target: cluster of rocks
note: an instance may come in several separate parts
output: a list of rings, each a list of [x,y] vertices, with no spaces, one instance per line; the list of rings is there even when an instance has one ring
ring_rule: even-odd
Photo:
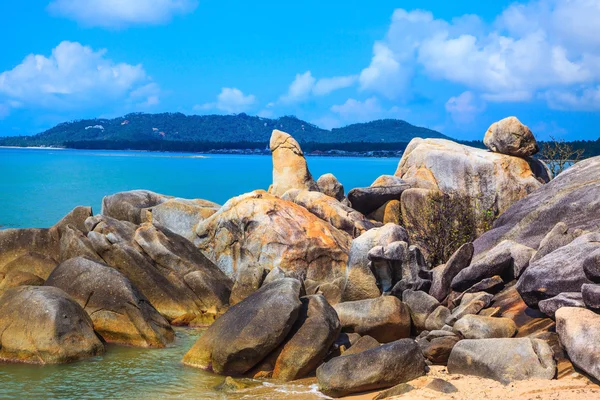
[[[491,152],[440,140],[412,140],[394,175],[382,175],[369,187],[351,189],[346,197],[342,184],[330,173],[314,180],[299,145],[289,134],[272,132],[273,183],[268,191],[259,190],[232,198],[222,206],[207,201],[179,199],[140,190],[105,197],[101,214],[93,216],[90,208],[79,207],[52,228],[0,231],[0,346],[1,360],[44,363],[67,362],[103,353],[105,342],[161,348],[173,340],[172,325],[210,326],[183,358],[184,364],[221,374],[288,381],[315,374],[321,390],[332,397],[391,387],[427,374],[428,365],[446,365],[449,373],[484,376],[504,383],[531,378],[551,379],[573,372],[573,364],[600,380],[600,247],[599,225],[600,158],[579,163],[552,181],[547,167],[531,157],[539,149],[530,130],[512,117],[491,126],[484,140]],[[421,200],[431,192],[456,193],[476,199],[500,215],[493,228],[472,243],[465,243],[442,265],[429,265],[426,250],[411,242],[407,222],[418,224]]]

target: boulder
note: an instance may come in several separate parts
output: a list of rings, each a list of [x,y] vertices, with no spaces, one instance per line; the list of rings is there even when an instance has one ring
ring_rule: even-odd
[[[499,318],[476,315],[466,315],[457,321],[453,326],[454,330],[460,333],[464,338],[469,339],[505,338],[512,338],[517,332],[517,328],[514,322],[509,318]]]
[[[392,223],[397,225],[401,225],[402,223],[401,204],[399,200],[390,200],[376,210],[369,214],[367,218],[380,222],[384,224]]]
[[[562,293],[554,297],[544,300],[540,301],[538,304],[540,311],[541,311],[551,317],[554,318],[557,310],[563,307],[578,307],[585,308],[585,304],[583,298],[582,292],[569,292],[567,293]]]
[[[352,301],[378,297],[381,293],[374,275],[369,267],[369,262],[368,255],[370,250],[377,246],[386,246],[394,242],[408,242],[408,235],[406,231],[403,227],[392,224],[387,224],[382,227],[369,230],[351,242],[349,254],[347,276],[347,281],[343,297],[344,301]]]
[[[291,278],[283,278],[269,283],[239,303],[233,306],[212,324],[188,352],[183,356],[183,363],[190,366],[210,370],[218,374],[227,375],[240,375],[246,373],[280,345],[291,330],[298,317],[302,304],[299,299],[301,286],[299,281]]]
[[[440,305],[436,299],[422,291],[405,290],[402,294],[402,299],[409,309],[414,331],[418,333],[426,330],[426,321],[430,314],[432,314]]]
[[[371,185],[371,187],[386,187],[393,186],[404,185],[407,183],[401,179],[400,178],[393,175],[380,175]]]
[[[343,285],[345,276],[350,241],[348,237],[328,223],[318,218],[303,207],[261,191],[255,191],[229,200],[218,212],[198,225],[195,243],[201,251],[225,273],[230,277],[235,277],[238,270],[244,265],[260,265],[269,270],[278,267],[285,272],[295,273],[302,279],[310,279],[320,284],[329,283],[340,284],[339,293],[343,292]],[[328,298],[329,303],[337,303],[340,299]]]
[[[414,188],[440,191],[445,194],[450,194],[468,198],[477,203],[477,209],[497,215],[501,214],[513,204],[542,186],[541,177],[536,175],[527,160],[470,147],[442,139],[424,139],[416,138],[411,141],[405,151],[395,174]],[[421,207],[418,202],[414,204],[402,198],[403,214],[418,214]]]
[[[484,143],[487,148],[494,152],[524,158],[531,156],[539,152],[539,147],[533,134],[529,128],[521,123],[516,117],[508,117],[491,125],[487,131],[484,138]]]
[[[432,339],[429,343],[425,344],[423,348],[423,354],[427,360],[433,364],[438,365],[446,365],[447,363],[453,348],[460,340],[459,336],[453,335],[451,336],[446,336]]]
[[[5,290],[0,296],[0,357],[3,361],[42,364],[50,364],[71,362],[103,354],[104,346],[94,332],[91,320],[82,308],[69,296],[61,290],[53,287],[43,287],[24,286]]]
[[[319,177],[317,181],[317,185],[320,192],[328,196],[332,197],[341,202],[345,199],[345,192],[343,186],[333,174],[328,173]]]
[[[313,191],[318,191],[319,189],[308,168],[304,154],[298,143],[293,137],[286,133],[278,130],[273,130],[270,142],[270,149],[272,153],[273,169],[273,183],[268,192],[276,196],[281,196],[287,191],[291,189],[297,189]]]
[[[450,374],[472,375],[495,380],[505,384],[515,381],[531,379],[553,379],[556,372],[556,366],[551,348],[543,340],[527,338],[502,338],[500,339],[476,339],[462,340],[455,345],[449,358],[447,367]]]
[[[598,249],[589,254],[583,262],[584,273],[589,280],[595,283],[600,283],[600,249]]]
[[[492,294],[498,293],[503,289],[505,285],[503,279],[499,276],[492,276],[494,277],[484,279],[478,283],[472,286],[456,297],[450,302],[455,306],[459,305],[464,295],[469,293],[486,292]]]
[[[600,316],[592,311],[584,308],[563,307],[556,311],[556,330],[560,337],[560,341],[566,350],[572,362],[577,366],[596,379],[600,381]]]
[[[305,208],[310,212],[333,226],[339,230],[345,232],[353,238],[357,237],[368,230],[377,226],[374,223],[367,219],[364,215],[341,203],[334,198],[319,192],[303,191],[297,189],[293,189],[283,194],[282,199],[291,201]],[[286,198],[291,191],[296,192],[291,198]]]
[[[451,290],[451,285],[452,281],[461,271],[469,266],[472,259],[474,248],[472,243],[465,243],[456,251],[446,263],[433,269],[432,272],[432,285],[428,293],[441,302],[447,297]]]
[[[520,277],[529,265],[529,261],[535,252],[535,250],[508,240],[501,243],[489,251],[474,260],[472,264],[458,273],[452,281],[452,289],[463,292],[483,280],[495,276],[501,276],[505,282],[509,282],[516,278]]]
[[[409,310],[407,306],[394,296],[382,296],[374,299],[370,299],[340,303],[335,305],[334,308],[339,317],[343,332],[353,332],[362,335],[369,335],[381,343],[386,343],[410,336],[411,322]]]
[[[494,228],[477,239],[474,243],[476,257],[488,251],[501,242],[508,239],[525,246],[535,249],[540,249],[541,242],[558,223],[565,222],[571,231],[579,229],[585,231],[596,230],[600,222],[600,157],[594,157],[575,164],[550,182],[513,205],[503,213],[494,224]]]
[[[138,227],[128,222],[116,220],[105,216],[92,217],[86,221],[90,228],[88,236],[94,248],[103,259],[105,263],[121,272],[137,287],[156,309],[172,323],[178,325],[205,325],[211,322],[228,304],[233,283],[222,271],[202,254],[191,242],[165,228],[146,223]]]
[[[458,392],[458,389],[452,384],[442,379],[435,378],[423,388],[442,393],[449,394]]]
[[[446,319],[450,318],[451,311],[446,307],[440,305],[432,312],[428,315],[425,321],[425,329],[429,331],[439,330],[443,328],[445,324]]]
[[[422,291],[428,292],[430,288],[432,279],[432,273],[419,247],[415,246],[409,246],[406,252],[404,250],[404,259],[402,260],[402,264],[400,280],[394,285],[391,292],[393,295],[400,296],[405,290]]]
[[[339,319],[334,309],[330,306],[322,295],[313,295],[301,298],[302,304],[298,318],[293,327],[276,360],[272,377],[274,379],[285,381],[291,381],[304,377],[316,369],[324,359],[332,345],[340,333],[341,327]]]
[[[529,266],[519,280],[516,287],[525,302],[531,307],[537,307],[538,302],[558,295],[564,292],[580,292],[583,284],[592,283],[586,276],[584,269],[584,264],[589,255],[600,248],[600,233],[590,233],[579,237],[569,244],[554,251]]]
[[[57,265],[57,262],[53,259],[45,255],[33,252],[26,253],[6,264],[2,269],[0,273],[6,276],[18,272],[24,272],[29,273],[38,277],[45,281]]]
[[[61,289],[75,300],[91,318],[94,330],[107,342],[143,347],[163,347],[174,340],[174,333],[168,322],[132,284],[125,276],[113,268],[89,259],[78,257],[62,262],[52,273],[44,285]]]
[[[101,214],[118,220],[127,221],[136,224],[140,224],[144,222],[148,222],[146,218],[146,210],[158,205],[166,201],[172,197],[145,190],[135,190],[131,191],[121,192],[103,198]]]
[[[479,312],[483,309],[489,306],[494,296],[484,292],[477,293],[469,293],[464,295],[459,306],[452,310],[451,315],[444,321],[449,325],[454,325],[455,322],[467,315],[480,313]]]
[[[373,400],[381,400],[391,398],[405,394],[410,392],[416,388],[406,383],[402,383],[391,388],[380,392]]]
[[[317,377],[320,391],[329,396],[341,397],[353,393],[375,390],[389,387],[415,379],[425,374],[426,364],[420,349],[416,342],[411,339],[403,339],[369,350],[354,355],[338,357],[320,366],[317,370]]]
[[[348,194],[348,199],[352,205],[352,208],[366,215],[367,215],[375,211],[386,203],[393,200],[399,201],[403,192],[411,187],[405,182],[403,183],[396,184],[389,186],[374,186],[363,188],[356,188],[351,190]]]
[[[594,284],[583,284],[582,287],[582,298],[584,303],[586,307],[595,310],[600,310],[600,285]]]

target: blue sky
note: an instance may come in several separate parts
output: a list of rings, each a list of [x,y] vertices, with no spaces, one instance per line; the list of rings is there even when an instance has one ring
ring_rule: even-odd
[[[115,117],[131,112],[182,112],[188,114],[225,114],[242,112],[269,117],[292,114],[326,128],[383,118],[396,118],[438,130],[458,139],[481,139],[491,122],[513,114],[531,127],[538,138],[597,139],[600,133],[600,0],[470,1],[359,1],[355,0],[284,2],[280,1],[152,0],[31,0],[0,2],[0,35],[2,39],[0,62],[0,135],[34,134],[67,120],[96,117]]]

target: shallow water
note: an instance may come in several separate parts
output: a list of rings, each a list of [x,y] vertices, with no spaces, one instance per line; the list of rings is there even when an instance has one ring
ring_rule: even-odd
[[[50,227],[76,206],[92,206],[95,213],[99,213],[103,196],[126,190],[145,189],[168,195],[187,198],[202,198],[222,204],[230,198],[257,189],[267,189],[272,180],[272,162],[270,156],[210,155],[200,159],[198,154],[174,153],[154,153],[134,151],[55,150],[51,149],[14,149],[0,148],[0,228]],[[357,187],[370,185],[379,175],[395,173],[399,159],[321,157],[308,157],[309,168],[316,180],[321,174],[331,172],[342,182],[347,190]]]
[[[214,388],[224,381],[224,377],[183,365],[180,360],[201,334],[200,330],[176,328],[177,340],[166,349],[144,349],[112,345],[108,345],[105,355],[84,361],[63,365],[40,366],[16,364],[0,364],[0,399],[9,399],[175,399],[181,398],[206,399],[288,399],[292,393],[295,398],[310,400],[323,398],[312,385],[295,384],[277,385],[273,383],[248,380],[243,381],[253,387],[236,392],[223,392]]]

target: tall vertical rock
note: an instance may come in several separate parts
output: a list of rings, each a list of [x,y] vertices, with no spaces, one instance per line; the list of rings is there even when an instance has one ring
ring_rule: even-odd
[[[314,180],[308,168],[303,152],[298,143],[293,137],[286,133],[278,130],[274,130],[270,140],[270,149],[272,153],[273,167],[273,183],[269,192],[277,196],[281,196],[290,189],[300,189],[314,191],[318,191],[318,185]]]

